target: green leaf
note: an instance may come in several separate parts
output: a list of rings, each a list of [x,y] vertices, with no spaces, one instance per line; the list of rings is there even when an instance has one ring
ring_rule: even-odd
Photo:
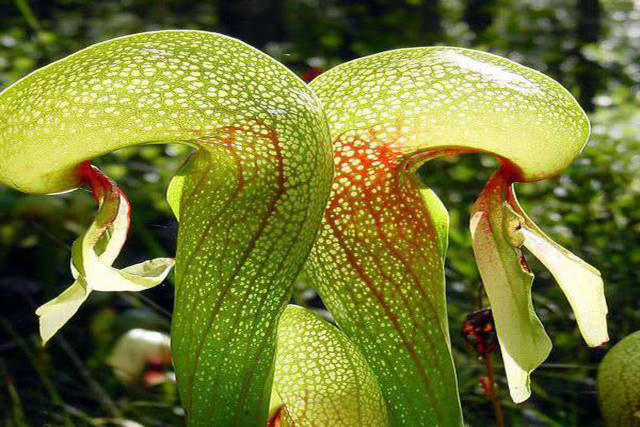
[[[274,390],[282,401],[286,408],[286,414],[292,425],[303,426],[384,426],[388,425],[387,410],[376,377],[359,351],[340,330],[304,308],[290,305],[285,309],[278,326],[277,356],[274,377]]]
[[[177,220],[180,218],[180,206],[183,192],[187,176],[191,171],[189,160],[191,158],[188,158],[172,178],[167,189],[167,201]]]
[[[597,383],[598,398],[604,421],[606,426],[637,426],[640,422],[640,331],[636,331],[624,338],[608,351],[601,363],[598,370]]]
[[[484,52],[454,47],[422,47],[387,51],[351,61],[333,68],[314,79],[311,85],[325,106],[334,138],[356,129],[384,131],[388,142],[393,140],[400,151],[409,156],[419,153],[423,160],[447,154],[445,150],[489,152],[508,160],[517,168],[520,180],[536,180],[555,175],[563,170],[580,152],[586,143],[590,132],[587,116],[570,93],[550,77],[504,58]]]
[[[423,198],[427,209],[430,213],[433,222],[437,240],[439,245],[439,256],[444,259],[448,245],[449,221],[449,216],[446,208],[435,192],[428,188],[421,190],[422,199]]]

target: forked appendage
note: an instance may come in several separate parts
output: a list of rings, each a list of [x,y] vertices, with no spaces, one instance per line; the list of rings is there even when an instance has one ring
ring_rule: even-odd
[[[589,346],[599,346],[608,340],[606,321],[607,308],[604,296],[603,282],[598,271],[546,236],[525,213],[518,203],[513,189],[514,175],[504,165],[491,177],[472,209],[470,226],[473,239],[473,247],[480,273],[492,307],[511,394],[514,402],[522,402],[530,396],[529,374],[546,359],[551,349],[551,342],[533,309],[531,298],[531,286],[534,277],[527,264],[521,249],[526,248],[548,268],[560,286],[574,311],[578,325],[585,340]]]
[[[82,163],[76,170],[81,183],[86,184],[91,190],[98,204],[98,211],[89,227],[72,245],[71,273],[76,281],[56,298],[39,307],[36,311],[40,321],[40,333],[44,344],[72,317],[93,290],[102,291],[140,291],[157,285],[165,279],[174,264],[174,258],[158,258],[130,266],[120,270],[112,267],[126,240],[130,221],[130,206],[128,200],[114,182],[88,161]]]

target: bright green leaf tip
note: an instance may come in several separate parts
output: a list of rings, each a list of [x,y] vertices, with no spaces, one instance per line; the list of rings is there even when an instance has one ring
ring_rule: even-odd
[[[495,154],[509,161],[519,174],[518,180],[537,180],[558,174],[578,155],[587,142],[590,132],[588,118],[573,96],[563,87],[548,76],[504,58],[484,52],[454,47],[429,47],[392,50],[354,60],[340,65],[322,74],[310,84],[324,103],[333,134],[339,135],[348,129],[369,127],[383,123],[395,123],[403,137],[401,143],[407,153],[423,152],[435,148],[466,148]]]
[[[124,147],[139,144],[174,143],[194,144],[198,134],[243,118],[264,120],[268,117],[291,114],[298,108],[318,109],[314,98],[296,76],[267,55],[236,39],[216,33],[190,30],[164,30],[124,36],[95,44],[37,70],[14,83],[0,93],[0,182],[24,192],[37,193],[53,193],[71,190],[79,185],[75,169],[81,162]],[[262,86],[277,75],[298,84],[268,89]],[[251,117],[251,111],[242,108],[250,104],[260,105],[262,110],[258,117]],[[278,102],[279,97],[288,100],[285,104]]]

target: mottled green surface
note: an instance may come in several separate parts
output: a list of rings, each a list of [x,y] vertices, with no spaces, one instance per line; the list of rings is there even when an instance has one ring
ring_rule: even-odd
[[[301,80],[273,59],[237,40],[214,33],[191,31],[166,31],[133,35],[95,45],[31,74],[2,93],[0,100],[0,180],[22,191],[46,193],[71,189],[79,184],[74,169],[80,162],[128,145],[181,142],[197,148],[189,161],[192,169],[181,187],[175,306],[172,327],[173,358],[184,408],[191,425],[265,424],[270,391],[277,318],[290,296],[290,286],[311,247],[329,189],[331,167],[327,128],[317,101]]]
[[[411,173],[423,162],[444,155],[486,151],[504,159],[515,181],[538,180],[561,172],[583,148],[590,132],[586,116],[573,97],[556,82],[541,73],[487,53],[456,48],[416,48],[384,52],[339,65],[316,78],[311,84],[326,109],[333,142],[336,173],[319,240],[312,251],[309,272],[323,300],[347,335],[353,339],[379,377],[393,423],[413,425],[458,425],[462,422],[455,373],[451,359],[445,303],[443,225],[443,207],[434,196],[423,198],[420,181]],[[509,305],[495,308],[510,319],[512,306],[531,307],[524,288],[522,298],[509,297]],[[527,387],[528,377],[509,377],[512,388]],[[548,349],[541,348],[537,363],[545,359]],[[498,335],[511,333],[498,323]],[[499,269],[499,264],[487,268]]]
[[[611,427],[620,427],[624,426],[635,427],[640,426],[640,331],[636,331],[623,339],[610,349],[601,363],[598,371],[597,384],[600,407],[606,426]]]
[[[274,377],[274,391],[279,396],[286,408],[286,419],[298,427],[327,426],[352,427],[356,426],[381,427],[388,425],[387,411],[377,379],[360,352],[343,332],[303,307],[289,305],[285,310],[278,325],[278,335],[277,356]]]
[[[16,188],[34,192],[66,191],[79,183],[73,169],[78,162],[129,144],[179,142],[198,148],[168,192],[170,203],[180,219],[173,349],[179,384],[187,418],[193,424],[263,423],[270,389],[276,321],[290,294],[290,284],[305,258],[315,235],[330,176],[328,134],[319,104],[305,86],[278,64],[236,40],[200,32],[160,32],[123,38],[95,46],[33,74],[3,93],[0,112],[16,111],[23,120],[10,118],[1,129],[3,156],[10,160],[0,168],[0,177]],[[448,219],[441,204],[412,173],[421,163],[436,156],[481,151],[501,156],[513,180],[533,181],[558,173],[580,151],[589,133],[588,122],[571,96],[560,86],[540,74],[489,54],[460,49],[426,48],[387,52],[337,67],[314,82],[328,115],[335,152],[334,161],[337,171],[320,238],[309,269],[328,306],[378,377],[394,424],[460,425],[461,413],[451,355],[444,292],[444,257]],[[524,382],[528,394],[528,368],[515,361],[524,376],[516,378],[507,371],[512,393]],[[35,148],[24,153],[18,148],[30,136]],[[503,343],[507,329],[498,322],[498,333]],[[511,308],[494,307],[509,318]],[[529,294],[513,305],[529,304]],[[112,82],[115,77],[127,80],[128,85]],[[123,136],[123,142],[112,142],[115,134]]]
[[[588,119],[572,95],[559,84],[548,76],[504,58],[484,52],[458,48],[434,47],[393,50],[358,59],[335,67],[314,80],[311,85],[325,106],[334,138],[354,129],[367,130],[375,126],[394,126],[389,135],[398,137],[396,144],[406,156],[437,148],[456,147],[489,152],[508,159],[518,168],[523,180],[541,179],[559,173],[575,158],[587,141],[590,129]]]

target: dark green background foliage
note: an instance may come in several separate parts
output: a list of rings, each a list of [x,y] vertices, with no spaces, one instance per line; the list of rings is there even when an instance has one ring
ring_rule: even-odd
[[[505,0],[345,0],[245,0],[227,1],[137,0],[114,1],[58,0],[36,2],[3,0],[0,7],[0,89],[36,68],[93,43],[124,34],[163,28],[190,28],[222,32],[240,38],[271,54],[305,77],[349,59],[392,48],[433,45],[456,45],[488,50],[533,67],[556,78],[574,94],[592,118],[593,136],[583,155],[560,177],[543,182],[519,185],[520,199],[531,215],[552,237],[602,270],[610,309],[610,332],[613,343],[640,327],[639,246],[640,140],[639,84],[640,80],[640,11],[631,0],[531,0],[512,2]],[[69,282],[69,245],[90,220],[96,206],[86,190],[55,197],[25,195],[0,187],[0,425],[80,424],[103,425],[121,417],[149,425],[180,425],[179,405],[172,384],[153,388],[121,386],[104,361],[116,337],[135,326],[168,331],[173,289],[170,283],[144,293],[92,294],[88,303],[45,349],[38,342],[35,307],[58,294]],[[517,408],[509,399],[501,365],[497,362],[500,390],[508,421],[514,424],[601,425],[595,394],[595,370],[606,350],[585,348],[561,291],[539,264],[531,263],[539,273],[534,286],[534,303],[555,345],[550,358],[533,376],[533,398]],[[474,426],[494,423],[490,405],[477,384],[483,369],[460,336],[463,317],[477,307],[479,283],[467,229],[469,207],[496,164],[490,157],[451,157],[427,164],[421,172],[449,208],[452,222],[447,270],[451,329],[466,422]],[[96,162],[118,183],[133,202],[133,225],[122,265],[174,253],[176,225],[163,198],[166,185],[188,150],[177,146],[153,146],[116,152]],[[321,309],[321,302],[301,277],[294,298],[297,303]]]

